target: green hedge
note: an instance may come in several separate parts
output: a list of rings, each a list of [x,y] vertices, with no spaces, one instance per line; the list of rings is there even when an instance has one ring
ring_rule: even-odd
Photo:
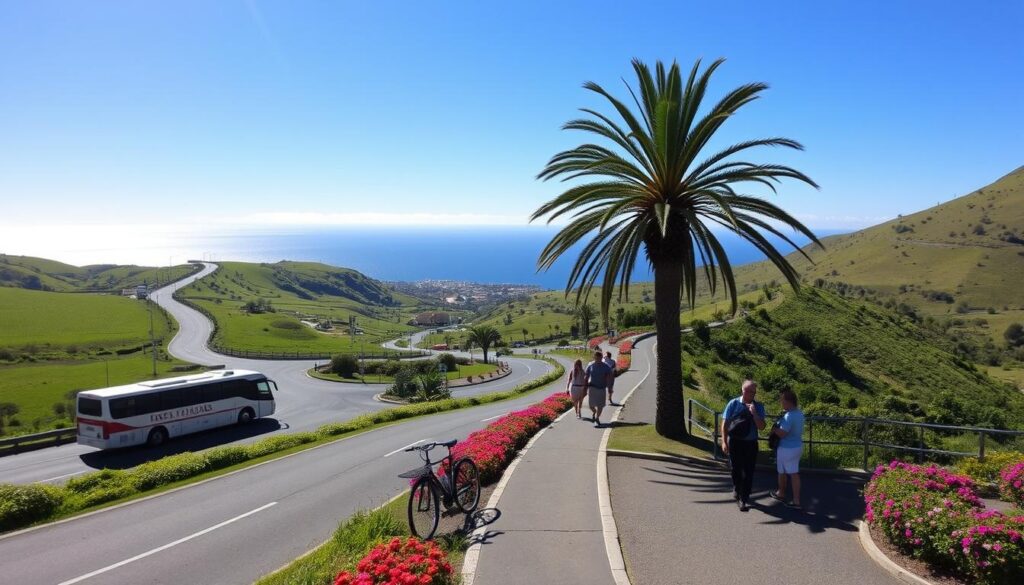
[[[556,369],[538,379],[520,385],[510,390],[479,396],[405,405],[362,415],[347,421],[322,425],[317,431],[275,435],[248,445],[229,445],[198,452],[185,452],[142,464],[128,470],[102,470],[71,478],[63,487],[43,484],[0,484],[0,532],[16,529],[59,516],[72,514],[90,507],[134,496],[147,491],[297,447],[331,439],[337,436],[400,420],[508,399],[541,387],[559,379],[564,373],[564,367],[550,358]]]

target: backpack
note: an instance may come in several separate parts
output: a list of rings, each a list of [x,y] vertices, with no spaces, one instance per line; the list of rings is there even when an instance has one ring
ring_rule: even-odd
[[[748,409],[744,407],[741,412],[727,421],[726,428],[726,432],[730,439],[745,440],[750,433],[753,423],[753,418]]]

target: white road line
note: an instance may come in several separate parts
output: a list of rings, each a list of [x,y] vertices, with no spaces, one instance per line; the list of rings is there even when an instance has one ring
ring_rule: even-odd
[[[40,480],[38,480],[39,483],[53,481],[64,478],[84,473],[86,473],[86,470],[70,473],[58,476]]]
[[[408,448],[424,442],[430,439],[422,439],[399,448],[391,452],[387,453],[384,457],[388,457],[399,452],[401,452]]]
[[[483,419],[482,418],[480,422],[485,422],[504,416],[504,412],[503,414],[499,414],[494,416]]]
[[[265,505],[193,534],[159,547],[125,560],[61,583],[58,585],[71,585],[120,567],[178,545],[208,533],[271,507],[277,504],[277,502],[272,502]]]

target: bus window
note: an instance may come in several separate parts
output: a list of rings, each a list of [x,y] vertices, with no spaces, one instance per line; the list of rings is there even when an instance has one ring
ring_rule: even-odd
[[[170,389],[172,390],[167,390],[160,393],[161,406],[161,410],[171,410],[183,406],[184,402],[181,389]]]
[[[136,412],[135,397],[126,397],[122,398],[111,399],[110,402],[111,418],[118,419],[135,416]]]
[[[156,394],[151,394],[147,395],[135,396],[135,407],[137,415],[153,413],[161,410],[161,405],[162,407],[160,396]]]
[[[79,414],[89,416],[95,416],[97,417],[102,416],[102,402],[98,399],[83,397],[78,397],[78,410]]]
[[[271,400],[273,399],[269,383],[266,381],[261,381],[256,384],[258,393],[257,398],[261,400]]]

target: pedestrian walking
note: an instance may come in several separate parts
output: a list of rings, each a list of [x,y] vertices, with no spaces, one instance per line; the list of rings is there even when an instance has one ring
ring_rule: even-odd
[[[612,397],[616,377],[615,375],[616,363],[610,351],[605,354],[604,361],[605,365],[609,367],[612,373],[609,379],[610,381],[607,390],[608,405],[614,405],[614,401]]]
[[[802,454],[802,436],[804,424],[804,415],[799,408],[797,395],[792,391],[787,389],[781,393],[780,400],[784,413],[778,422],[778,426],[772,429],[772,433],[780,437],[776,458],[777,463],[778,483],[777,490],[769,493],[771,497],[781,502],[785,502],[787,483],[792,487],[792,499],[788,504],[797,509],[801,507],[799,464]]]
[[[569,375],[567,387],[567,392],[569,393],[577,419],[581,419],[581,409],[583,398],[587,395],[586,376],[581,359],[577,359],[574,364],[573,368]]]
[[[723,411],[721,427],[723,452],[729,457],[735,499],[741,511],[748,511],[749,501],[758,451],[758,431],[764,428],[765,409],[762,403],[756,401],[757,384],[748,378],[741,386],[741,396],[730,400]]]
[[[600,416],[606,404],[606,389],[610,386],[609,378],[614,377],[614,372],[602,361],[602,354],[599,350],[594,352],[594,359],[587,367],[585,371],[586,375],[588,404],[593,415],[593,421],[596,427],[601,427]]]

